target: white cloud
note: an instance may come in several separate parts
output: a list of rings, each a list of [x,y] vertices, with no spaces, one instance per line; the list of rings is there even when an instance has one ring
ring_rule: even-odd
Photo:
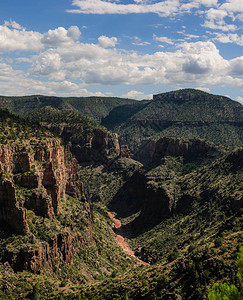
[[[222,43],[232,43],[237,44],[241,46],[243,46],[243,35],[239,35],[235,33],[234,34],[232,33],[224,34],[226,33],[217,33],[219,32],[215,33],[216,37],[212,39]]]
[[[73,42],[79,39],[81,33],[78,27],[76,26],[72,26],[67,30],[62,27],[58,27],[57,29],[51,30],[50,30],[46,33],[44,33],[42,38],[41,41],[44,45],[49,46],[55,47],[63,45],[68,45]]]
[[[150,43],[146,41],[142,41],[142,39],[136,36],[132,38],[134,39],[133,40],[132,44],[136,46],[145,46],[150,45]]]
[[[11,20],[10,21],[6,21],[4,22],[4,26],[9,27],[20,30],[24,30],[25,28],[16,22]]]
[[[235,75],[242,76],[243,74],[243,56],[239,57],[238,57],[234,59],[230,60],[230,68],[229,73],[233,75]]]
[[[99,37],[98,40],[100,46],[104,48],[112,47],[116,47],[115,46],[117,42],[117,38],[116,37],[112,37],[110,38],[106,36],[103,35]]]
[[[116,85],[124,84],[129,85],[150,85],[162,83],[163,84],[180,85],[184,84],[204,87],[214,85],[229,86],[243,88],[243,79],[237,77],[241,72],[239,61],[232,61],[223,59],[215,45],[211,42],[197,42],[195,43],[184,43],[178,46],[178,50],[174,52],[157,52],[153,54],[148,54],[140,55],[135,52],[127,52],[109,48],[107,49],[103,48],[98,45],[77,43],[71,48],[67,47],[47,50],[37,56],[33,57],[30,72],[35,74],[35,76],[44,76],[52,80],[64,80],[68,81],[79,80],[85,85],[93,84]],[[236,78],[232,77],[236,75]]]
[[[165,43],[173,45],[174,44],[172,40],[170,38],[166,37],[159,37],[154,34],[153,37],[154,40],[158,42]]]
[[[147,99],[151,99],[153,98],[153,94],[145,94],[142,92],[134,90],[132,90],[127,93],[122,95],[121,97],[124,98],[135,99],[140,100]]]
[[[242,104],[243,104],[243,97],[239,96],[235,99]]]
[[[162,50],[151,54],[140,54],[134,51],[127,51],[114,48],[118,38],[101,36],[98,44],[79,43],[80,30],[76,27],[71,27],[67,30],[59,27],[44,34],[27,31],[21,27],[17,29],[2,25],[0,29],[0,40],[1,38],[1,30],[6,30],[7,36],[11,42],[7,47],[7,42],[0,44],[0,49],[5,45],[6,49],[19,50],[24,49],[20,42],[25,42],[25,49],[29,51],[36,51],[35,55],[28,54],[25,58],[23,54],[15,59],[8,60],[3,57],[0,61],[0,89],[2,94],[33,94],[37,93],[50,94],[64,94],[69,92],[73,95],[88,94],[84,87],[92,84],[117,85],[123,84],[132,86],[137,85],[147,85],[164,84],[176,87],[184,85],[191,86],[199,86],[203,88],[210,86],[217,86],[237,88],[243,90],[243,57],[237,57],[231,60],[223,59],[213,42],[195,42],[179,44],[175,50],[168,52]],[[132,87],[128,97],[146,98],[146,96]],[[160,41],[172,43],[173,41],[165,37],[153,36]],[[15,36],[15,45],[12,39],[11,35]],[[32,34],[37,39],[32,41]],[[46,44],[42,43],[44,39]]]
[[[84,44],[78,43],[73,46],[47,50],[32,58],[32,64],[29,72],[37,77],[44,76],[52,80],[56,80],[69,81],[78,80],[87,85],[92,84],[117,85],[121,84],[132,85],[151,85],[160,83],[164,84],[179,85],[185,84],[204,86],[212,85],[231,86],[243,89],[243,79],[236,77],[241,75],[241,58],[234,60],[227,60],[223,59],[215,45],[211,42],[198,42],[194,43],[183,43],[178,46],[178,50],[174,52],[157,52],[153,54],[148,54],[140,55],[135,52],[127,52],[109,48],[106,49],[94,44]]]
[[[209,94],[210,90],[210,89],[206,87],[196,87],[196,89],[206,92],[208,92]]]
[[[51,49],[47,51],[42,53],[38,56],[35,57],[37,58],[33,58],[32,69],[33,74],[34,74],[42,76],[48,75],[55,72],[59,71],[61,64],[61,58],[60,56],[55,50]]]
[[[69,46],[77,40],[78,40],[81,34],[80,29],[76,26],[72,26],[67,30],[62,27],[58,27],[57,29],[51,30],[43,34],[36,32],[32,31],[28,31],[20,25],[14,21],[5,21],[4,25],[0,25],[0,52],[17,51],[24,51],[35,52],[44,48],[47,46],[52,47],[65,46]]]
[[[190,13],[194,9],[201,7],[199,6],[212,7],[217,6],[218,2],[217,0],[191,0],[186,3],[182,3],[182,1],[178,0],[166,0],[162,1],[142,0],[134,0],[134,4],[124,4],[118,3],[121,1],[113,0],[77,0],[73,0],[72,3],[73,6],[78,7],[76,9],[66,10],[71,13],[90,14],[124,14],[153,13],[157,14],[162,17],[174,15],[180,13]]]
[[[135,1],[134,0],[135,4],[120,4],[114,1],[90,0],[73,0],[72,5],[79,8],[67,11],[71,13],[94,14],[119,14],[142,13],[155,13],[161,16],[168,16],[178,11],[179,5],[180,5],[179,0],[170,0],[160,1],[156,3],[148,4],[143,1]]]
[[[17,96],[33,94],[55,95],[70,96],[90,96],[94,95],[99,96],[104,96],[104,94],[99,92],[96,93],[88,91],[82,84],[76,84],[72,82],[66,80],[60,81],[52,81],[44,82],[40,80],[30,78],[27,73],[21,71],[17,71],[13,69],[10,65],[0,63],[0,89],[2,95]]]
[[[40,41],[42,35],[40,33],[31,31],[26,31],[25,29],[15,22],[5,22],[4,25],[0,25],[0,52],[17,51],[15,50],[26,51],[37,51],[43,48],[43,46]]]
[[[225,18],[231,18],[232,21],[235,21],[236,19],[243,20],[243,1],[241,0],[226,0],[225,2],[220,5],[220,3],[217,8],[210,8],[206,13],[206,17],[207,19],[203,25],[205,27],[211,28],[212,29],[216,29],[224,31],[234,31],[238,29],[238,27],[234,24],[230,24],[225,21]]]

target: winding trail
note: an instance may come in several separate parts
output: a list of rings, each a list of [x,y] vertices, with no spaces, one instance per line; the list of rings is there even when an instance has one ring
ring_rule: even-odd
[[[131,256],[135,258],[141,263],[144,265],[149,266],[150,264],[141,260],[136,256],[135,256],[134,252],[129,245],[125,240],[123,236],[122,235],[122,225],[120,220],[115,218],[115,214],[107,211],[108,216],[113,220],[115,227],[116,231],[115,229],[117,243],[123,250],[126,253]]]

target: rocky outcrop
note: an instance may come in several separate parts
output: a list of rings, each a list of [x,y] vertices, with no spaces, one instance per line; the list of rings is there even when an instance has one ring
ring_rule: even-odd
[[[142,202],[143,201],[140,214],[137,219],[136,218],[132,224],[136,234],[136,232],[140,232],[141,228],[147,228],[155,225],[161,222],[162,219],[169,217],[174,213],[175,207],[175,200],[173,196],[169,194],[167,190],[161,186],[162,187],[155,187],[148,183],[144,186]]]
[[[163,100],[165,97],[168,101],[168,99],[180,101],[189,101],[194,99],[198,99],[198,94],[196,93],[192,90],[191,93],[189,90],[185,90],[185,92],[181,91],[180,93],[177,92],[163,93],[155,95],[153,95],[153,100]],[[204,96],[203,100],[205,98],[207,94],[204,93],[199,91],[200,95],[204,95]]]
[[[44,242],[32,245],[27,245],[18,251],[15,249],[7,249],[4,254],[3,261],[8,262],[12,268],[15,272],[20,271],[30,271],[34,273],[42,273],[48,269],[52,269],[57,267],[63,262],[69,264],[73,264],[73,257],[79,248],[87,246],[90,242],[92,237],[91,236],[89,228],[86,233],[81,236],[76,234],[70,229],[67,232],[58,234],[57,236],[48,242]]]
[[[143,163],[155,162],[162,158],[166,156],[182,156],[203,154],[207,154],[211,150],[216,149],[213,145],[203,140],[197,139],[190,139],[184,140],[186,139],[167,137],[163,137],[157,141],[151,140],[147,140],[143,141],[137,152],[135,154],[136,158]]]
[[[80,163],[95,162],[107,163],[110,157],[115,157],[119,156],[120,152],[120,148],[118,140],[118,135],[101,128],[90,128],[89,132],[82,132],[87,129],[82,128],[73,126],[55,126],[51,126],[50,129],[55,132],[63,139],[66,144],[70,144],[71,151],[78,161]]]
[[[205,154],[209,152],[211,150],[216,148],[212,146],[212,145],[205,141],[197,139],[192,139],[186,140],[177,138],[163,137],[156,142],[155,149],[152,158],[153,161],[158,161],[156,160],[160,159],[165,156],[183,156],[192,155],[197,154],[195,155]]]
[[[120,157],[125,158],[131,158],[129,146],[128,148],[128,145],[121,145],[120,150]]]
[[[50,138],[42,145],[35,144],[27,146],[13,145],[0,145],[0,221],[5,221],[14,230],[19,233],[24,233],[28,232],[28,228],[26,218],[26,208],[32,210],[39,215],[50,218],[59,214],[59,202],[62,198],[64,201],[67,193],[77,198],[85,200],[83,189],[78,177],[78,165],[76,160],[72,159],[69,149],[63,147],[59,139]]]
[[[136,156],[137,160],[145,164],[151,162],[155,151],[156,143],[154,140],[144,140],[139,147],[137,152],[135,154],[135,158]]]
[[[27,232],[28,232],[28,228],[26,214],[26,209],[22,207],[21,206],[19,202],[17,200],[14,184],[11,180],[5,179],[4,181],[1,177],[0,180],[0,221],[4,221],[18,233],[23,234]]]

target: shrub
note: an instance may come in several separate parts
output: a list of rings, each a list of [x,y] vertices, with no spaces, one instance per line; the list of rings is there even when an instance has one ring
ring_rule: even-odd
[[[226,300],[240,300],[242,299],[240,293],[237,288],[237,287],[233,285],[229,285],[225,283],[221,284],[217,283],[216,282],[210,290],[209,289],[208,300],[217,300],[221,299]]]
[[[219,237],[214,240],[215,247],[219,247],[222,246],[223,242],[223,238],[221,237]]]

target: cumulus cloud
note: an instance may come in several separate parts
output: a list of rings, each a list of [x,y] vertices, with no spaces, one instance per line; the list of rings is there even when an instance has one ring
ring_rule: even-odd
[[[29,71],[37,76],[45,76],[52,79],[66,80],[68,81],[79,80],[84,84],[93,84],[116,85],[124,84],[129,85],[151,85],[160,83],[164,84],[179,85],[184,84],[205,86],[210,85],[225,85],[243,88],[243,79],[232,76],[241,74],[241,68],[238,60],[226,60],[220,55],[218,50],[212,42],[197,42],[195,43],[183,43],[178,46],[178,50],[174,52],[157,52],[153,54],[139,54],[135,52],[126,52],[111,48],[103,48],[98,45],[92,44],[83,44],[79,43],[71,48],[67,47],[48,50],[33,58],[31,67]]]
[[[119,14],[142,13],[155,13],[161,16],[168,16],[178,11],[179,5],[180,5],[179,0],[170,0],[160,1],[156,3],[148,4],[144,1],[134,1],[134,4],[121,4],[114,1],[90,0],[73,0],[72,5],[79,8],[67,11],[71,13],[94,14]]]
[[[97,91],[97,93],[91,92],[88,89],[84,88],[82,84],[78,84],[71,82],[67,80],[59,81],[54,80],[45,82],[37,79],[30,78],[27,73],[19,70],[15,70],[9,65],[5,63],[0,63],[0,90],[3,95],[14,96],[19,95],[17,96],[32,94],[56,95],[71,96],[90,96],[94,95],[101,96],[105,95]]]
[[[99,37],[98,40],[100,46],[104,48],[112,47],[116,47],[115,46],[117,42],[117,38],[116,37],[112,37],[110,38],[106,36],[103,35]]]
[[[93,85],[118,85],[122,84],[130,86],[164,84],[176,87],[184,85],[205,87],[215,85],[225,87],[234,87],[243,90],[243,57],[237,57],[231,60],[224,59],[213,42],[186,42],[179,44],[174,51],[160,51],[149,54],[143,54],[133,51],[127,51],[116,49],[117,38],[101,36],[96,44],[81,43],[79,40],[80,32],[78,28],[73,26],[68,29],[60,27],[42,34],[37,32],[27,31],[20,26],[12,25],[21,29],[14,28],[7,24],[0,26],[0,40],[2,30],[7,33],[7,37],[13,42],[6,41],[0,44],[0,52],[4,49],[20,50],[24,48],[26,52],[35,49],[36,53],[24,57],[23,53],[12,62],[3,57],[0,62],[0,88],[2,93],[10,94],[10,90],[17,91],[16,94],[43,93],[43,94],[60,93],[64,94],[69,92],[73,95],[86,94],[84,86]],[[132,87],[130,92],[122,96],[137,98],[146,98],[146,95]],[[169,42],[165,37],[154,36],[154,38]],[[14,45],[13,41],[12,34],[16,40]],[[26,44],[21,45],[20,40]],[[32,40],[32,34],[36,39]],[[10,65],[14,63],[14,68]],[[25,72],[21,71],[25,67]]]
[[[151,99],[153,98],[153,94],[144,94],[143,92],[134,90],[132,90],[127,93],[122,95],[121,97],[124,98],[135,99],[140,100],[147,99]]]
[[[242,104],[243,104],[243,97],[239,96],[235,99]]]
[[[234,31],[238,29],[238,27],[234,24],[230,24],[225,21],[225,18],[231,18],[232,21],[235,21],[236,19],[243,20],[243,1],[241,0],[228,0],[221,4],[220,4],[215,8],[210,8],[206,13],[206,17],[207,19],[203,25],[205,27],[211,28],[212,29],[216,29],[224,31]]]
[[[174,15],[180,13],[190,13],[194,9],[201,7],[199,6],[212,7],[217,6],[218,2],[217,0],[192,0],[185,3],[183,1],[177,0],[152,1],[150,0],[134,0],[134,3],[127,4],[123,4],[119,3],[121,1],[113,0],[73,0],[71,4],[77,8],[67,11],[71,13],[90,14],[134,14],[153,13],[157,14],[162,17]]]
[[[40,40],[42,35],[40,33],[31,31],[27,31],[21,26],[15,22],[10,21],[12,22],[5,22],[4,25],[0,25],[0,52],[14,51],[18,50],[23,51],[37,51],[43,48],[43,46]]]
[[[81,33],[78,27],[76,26],[72,26],[67,30],[62,27],[58,27],[57,29],[51,30],[50,30],[46,33],[44,33],[42,38],[41,41],[44,45],[58,47],[56,46],[67,45],[73,42],[74,41],[78,40],[81,34]]]
[[[212,39],[222,43],[232,43],[237,44],[241,46],[243,46],[243,35],[239,35],[236,33],[227,33],[229,34],[222,33],[218,33],[218,32],[214,34],[216,37]]]
[[[51,47],[66,46],[70,45],[79,39],[81,32],[77,26],[72,26],[67,30],[62,27],[58,27],[57,29],[51,30],[43,34],[36,32],[32,31],[28,31],[23,27],[14,21],[5,21],[4,25],[0,25],[0,52],[17,51],[24,51],[35,52],[42,49],[46,47]]]
[[[243,56],[239,57],[238,57],[234,59],[230,60],[230,69],[229,73],[235,75],[242,76],[243,74]]]
[[[34,74],[43,76],[48,75],[52,73],[57,72],[60,68],[61,62],[61,58],[59,54],[55,51],[51,49],[45,52],[40,54],[40,55],[33,59],[32,70],[32,71]]]

